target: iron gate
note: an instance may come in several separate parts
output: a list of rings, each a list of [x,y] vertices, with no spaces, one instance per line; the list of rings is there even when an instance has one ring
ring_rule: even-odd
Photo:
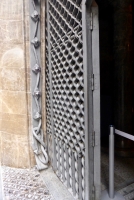
[[[92,140],[93,134],[92,87],[92,72],[91,49],[91,30],[90,23],[86,23],[86,19],[90,22],[90,10],[88,13],[86,10],[85,0],[47,0],[46,7],[47,7],[46,12],[46,96],[47,118],[48,151],[52,166],[57,175],[60,179],[67,187],[74,197],[80,200],[88,200],[92,198],[93,184],[93,149]],[[88,33],[88,41],[86,39]],[[88,43],[88,49],[86,48]]]

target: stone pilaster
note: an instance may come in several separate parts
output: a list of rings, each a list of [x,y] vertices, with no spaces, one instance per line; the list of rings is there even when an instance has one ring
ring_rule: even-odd
[[[29,87],[30,81],[29,56],[29,20],[29,14],[28,7],[29,1],[23,0],[2,0],[0,6],[0,65],[0,139],[1,143],[0,148],[1,164],[13,167],[19,167],[23,168],[28,167],[28,168],[34,165],[33,154],[30,147],[30,130],[29,121],[31,112],[30,111],[30,91]]]

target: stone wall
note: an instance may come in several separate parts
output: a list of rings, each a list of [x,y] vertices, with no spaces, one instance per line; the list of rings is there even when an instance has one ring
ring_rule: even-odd
[[[35,163],[34,156],[31,147],[31,97],[30,84],[29,43],[29,0],[1,0],[0,7],[0,150],[1,164],[4,165],[14,167],[19,167],[23,168],[28,167],[32,167]]]

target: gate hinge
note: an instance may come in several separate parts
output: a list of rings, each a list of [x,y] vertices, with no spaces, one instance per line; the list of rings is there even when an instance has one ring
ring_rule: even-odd
[[[95,200],[95,186],[93,184],[92,191],[92,200]]]
[[[94,74],[92,74],[91,81],[91,88],[93,92],[94,90]]]
[[[91,11],[90,18],[90,30],[93,30],[93,13]]]
[[[95,131],[93,131],[92,136],[92,146],[95,147]]]

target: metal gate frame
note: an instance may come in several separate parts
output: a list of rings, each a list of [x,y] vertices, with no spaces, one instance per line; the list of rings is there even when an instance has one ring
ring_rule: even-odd
[[[83,7],[83,13],[85,13],[85,17],[83,14],[83,27],[84,31],[85,29],[86,38],[84,41],[85,52],[87,52],[87,56],[85,53],[85,57],[84,61],[87,57],[87,63],[84,64],[86,65],[87,64],[87,72],[86,71],[85,74],[85,79],[86,77],[86,72],[88,75],[90,81],[87,84],[87,88],[90,84],[91,85],[92,95],[89,94],[89,98],[88,102],[89,106],[88,110],[89,114],[89,120],[91,124],[89,124],[90,129],[91,127],[91,133],[90,131],[88,132],[90,136],[88,141],[89,145],[91,140],[92,141],[93,151],[90,152],[91,154],[89,158],[89,167],[90,165],[92,160],[91,159],[93,153],[93,184],[92,191],[89,192],[91,193],[92,192],[92,198],[96,200],[100,200],[101,190],[101,183],[100,162],[100,72],[99,51],[99,17],[98,6],[95,0],[87,0],[84,7],[84,4]],[[91,170],[91,167],[88,169]]]
[[[95,199],[98,200],[100,199],[101,191],[101,186],[100,159],[100,152],[101,154],[100,145],[100,67],[99,48],[99,15],[98,6],[95,1],[92,1],[91,9],[92,15],[92,62],[94,81],[93,102],[93,115],[94,133],[94,156],[94,177],[95,195]]]
[[[86,108],[84,112],[85,120],[85,196],[84,200],[89,200],[93,199],[98,200],[100,199],[100,99],[99,76],[99,51],[98,18],[97,20],[98,14],[98,9],[96,5],[92,0],[86,1],[87,0],[82,0],[82,29],[84,37],[83,38],[83,54],[84,76],[84,107]],[[49,64],[50,89],[50,99],[52,99],[52,83],[51,64],[50,42],[48,42]],[[51,120],[52,131],[52,140],[53,146],[52,151],[55,152],[53,120]],[[56,171],[56,158],[53,152],[52,166],[54,171]],[[53,103],[51,100],[51,119],[53,118]],[[47,1],[47,17],[49,17],[48,4],[48,0]],[[48,28],[48,32],[50,31],[49,21],[47,24]],[[50,41],[50,35],[48,34],[48,41]]]
[[[82,0],[82,19],[83,37],[84,35],[83,39],[83,56],[84,74],[84,81],[85,91],[84,96],[85,94],[85,99],[84,103],[85,103],[84,107],[86,108],[85,111],[85,155],[86,153],[85,160],[86,158],[85,163],[86,169],[85,174],[87,174],[87,176],[85,182],[85,200],[95,199],[94,192],[94,151],[93,136],[94,132],[93,127],[93,79],[92,57],[92,26],[91,28],[92,22],[92,17],[91,12],[90,5],[86,0]]]

